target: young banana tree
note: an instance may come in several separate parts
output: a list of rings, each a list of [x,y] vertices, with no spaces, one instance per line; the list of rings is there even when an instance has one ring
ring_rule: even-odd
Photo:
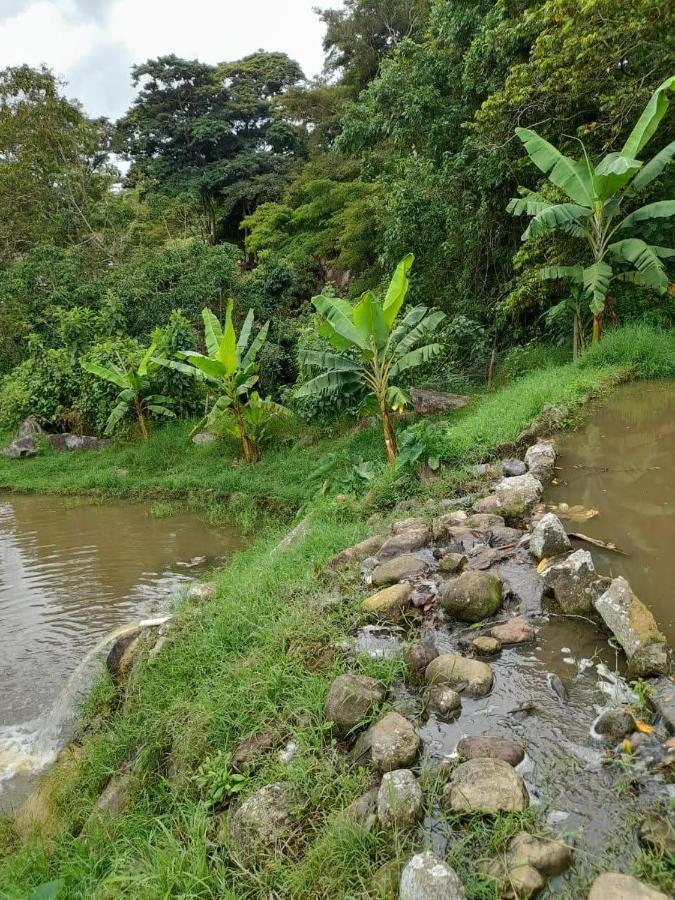
[[[106,423],[105,434],[111,434],[119,422],[131,412],[135,414],[144,440],[148,441],[147,415],[152,414],[173,417],[174,413],[170,408],[172,402],[170,397],[152,393],[152,384],[149,371],[156,348],[155,344],[151,344],[144,353],[137,367],[124,369],[122,365],[111,363],[107,366],[83,359],[80,362],[82,369],[121,388],[116,404]]]
[[[232,319],[233,302],[231,298],[227,304],[225,327],[221,328],[218,318],[207,308],[202,310],[207,355],[192,351],[184,351],[179,354],[181,359],[188,361],[156,359],[158,363],[196,377],[202,377],[217,390],[220,395],[213,408],[219,412],[231,411],[246,463],[253,463],[259,458],[259,449],[251,439],[244,414],[252,389],[258,380],[256,358],[266,339],[269,326],[268,321],[251,341],[255,313],[250,309],[237,339]],[[202,427],[207,418],[198,427]]]
[[[636,233],[642,223],[675,215],[675,201],[667,200],[650,203],[624,216],[623,209],[662,173],[675,153],[675,142],[670,143],[644,164],[637,157],[655,133],[669,105],[668,94],[675,84],[675,75],[662,83],[652,96],[621,150],[607,155],[594,167],[583,144],[581,158],[576,160],[566,156],[530,129],[517,128],[516,132],[532,161],[569,200],[558,203],[548,201],[538,193],[521,190],[522,196],[509,202],[507,210],[515,215],[527,214],[532,218],[521,240],[525,240],[556,230],[585,241],[592,261],[587,265],[545,267],[538,272],[541,279],[567,278],[582,287],[593,314],[593,342],[599,341],[602,315],[612,279],[630,282],[664,293],[670,287],[663,260],[675,255],[675,250],[648,243]]]
[[[388,462],[394,465],[398,449],[389,411],[403,408],[408,401],[404,391],[393,383],[404,372],[425,363],[440,352],[441,344],[424,342],[431,336],[445,316],[442,312],[421,305],[411,308],[404,317],[398,318],[408,290],[408,273],[415,257],[410,253],[399,263],[383,300],[378,299],[371,291],[366,291],[354,305],[342,299],[320,295],[311,300],[318,313],[318,332],[336,352],[311,350],[301,351],[298,357],[302,365],[320,372],[296,390],[296,398],[364,389],[375,399],[382,424]]]

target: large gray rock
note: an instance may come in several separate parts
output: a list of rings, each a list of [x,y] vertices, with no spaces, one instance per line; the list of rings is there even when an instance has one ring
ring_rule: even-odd
[[[125,773],[117,774],[112,777],[102,792],[97,801],[94,812],[112,817],[117,817],[123,812],[127,805],[132,779],[131,773],[126,772]]]
[[[527,467],[525,463],[519,459],[515,458],[507,458],[502,461],[502,474],[506,477],[514,477],[522,475],[526,473]]]
[[[474,513],[467,518],[464,524],[467,527],[478,530],[487,530],[496,527],[505,527],[505,521],[502,516],[491,513]]]
[[[410,527],[393,534],[383,543],[377,555],[379,560],[383,561],[405,553],[410,553],[426,546],[432,540],[432,533],[430,528],[425,524],[420,524],[413,527]]]
[[[455,718],[461,709],[461,698],[458,692],[446,685],[434,684],[429,687],[427,692],[426,701],[427,709],[437,715],[440,719],[449,721]]]
[[[205,582],[195,582],[188,587],[186,594],[186,599],[194,603],[206,603],[216,598],[216,588],[214,584]]]
[[[352,803],[341,812],[341,817],[346,821],[359,826],[369,832],[377,825],[377,808],[378,788],[373,788],[354,800]]]
[[[433,642],[429,640],[415,640],[408,645],[404,651],[403,656],[404,660],[409,668],[413,673],[423,672],[429,664],[434,659],[439,655],[438,651]]]
[[[192,443],[198,446],[207,446],[215,443],[218,439],[216,435],[212,433],[206,432],[199,432],[192,437]]]
[[[329,567],[336,568],[342,566],[351,561],[357,562],[361,562],[377,553],[387,538],[387,535],[374,535],[352,546],[341,551],[333,557],[329,562]]]
[[[453,654],[443,654],[432,661],[427,668],[425,674],[426,680],[431,684],[437,684],[449,686],[472,697],[483,697],[492,689],[493,675],[490,667],[487,663]]]
[[[344,674],[337,677],[330,687],[325,706],[325,719],[332,724],[333,731],[340,736],[346,735],[366,719],[379,704],[384,700],[385,690],[378,682],[367,676],[355,674]]]
[[[523,812],[530,800],[522,778],[508,763],[501,759],[476,757],[458,766],[452,774],[451,779],[444,789],[444,802],[452,812],[463,814],[495,814],[503,812]]]
[[[548,482],[553,478],[555,471],[556,452],[554,443],[551,441],[541,441],[528,448],[525,455],[525,462],[530,473],[540,480],[544,484]]]
[[[660,677],[650,682],[652,689],[652,701],[657,711],[661,716],[666,727],[670,733],[675,732],[675,684],[669,677]]]
[[[564,560],[552,564],[546,567],[543,573],[543,579],[547,592],[552,594],[560,611],[567,614],[587,614],[592,611],[594,601],[602,592],[602,583],[595,570],[591,554],[584,550],[577,550]]]
[[[669,666],[667,639],[659,631],[654,617],[644,604],[635,596],[625,578],[617,577],[611,583],[608,589],[595,600],[595,608],[625,651],[629,664],[629,674],[633,677],[646,677],[667,674]]]
[[[364,612],[382,621],[396,621],[401,615],[409,603],[412,591],[411,583],[398,583],[377,592],[362,602],[362,608]]]
[[[105,449],[113,445],[110,439],[86,435],[79,435],[68,433],[61,433],[47,435],[47,441],[54,450],[61,451],[84,451]]]
[[[372,725],[358,738],[353,750],[354,759],[359,763],[372,762],[382,773],[408,767],[414,763],[420,746],[420,739],[410,722],[398,713],[391,712],[378,722]]]
[[[432,521],[432,535],[435,540],[442,540],[448,536],[448,530],[455,527],[464,525],[468,517],[466,513],[462,510],[457,510],[452,512],[446,513],[439,516]]]
[[[264,787],[254,793],[237,808],[229,820],[229,844],[235,850],[246,856],[271,853],[288,835],[291,823],[291,786],[285,782],[278,782]]]
[[[475,758],[483,758],[500,759],[514,767],[520,764],[524,758],[524,751],[520,744],[507,738],[484,736],[466,736],[460,739],[457,745],[457,754],[467,761]]]
[[[608,710],[601,715],[595,723],[594,727],[597,734],[602,735],[609,743],[614,744],[618,743],[622,738],[632,733],[635,728],[635,722],[632,715],[626,710],[622,708]]]
[[[534,527],[530,539],[529,552],[538,560],[563,554],[571,550],[571,542],[563,525],[559,518],[554,513],[546,513],[537,523]]]
[[[503,855],[496,859],[479,864],[479,869],[497,879],[499,896],[503,898],[517,898],[521,900],[532,897],[543,889],[548,879],[561,874],[571,865],[572,859],[571,852],[562,841],[537,837],[526,832],[519,832],[509,842]]]
[[[34,437],[44,434],[43,430],[35,416],[29,416],[18,427],[16,435],[16,440],[20,440],[29,437]]]
[[[525,515],[529,510],[539,499],[543,492],[543,484],[529,472],[524,475],[501,479],[495,487],[492,495],[497,501],[494,508],[488,509],[475,509],[479,511],[497,513],[508,519],[518,519]]]
[[[462,571],[465,567],[467,563],[467,559],[465,555],[461,553],[449,552],[444,555],[439,561],[438,566],[438,571],[442,573],[451,574],[456,574]]]
[[[407,769],[399,769],[384,774],[379,788],[377,800],[377,813],[379,822],[383,828],[388,829],[395,827],[399,829],[408,829],[423,817],[424,807],[422,791],[413,773]]]
[[[403,554],[384,562],[377,566],[372,574],[372,583],[378,586],[400,581],[406,579],[410,579],[422,574],[426,569],[426,564],[421,560],[412,554]]]
[[[433,390],[417,388],[410,388],[410,397],[414,413],[421,416],[436,415],[464,407],[468,401],[466,396]]]
[[[399,895],[399,900],[466,900],[466,895],[460,879],[454,870],[444,862],[440,860],[429,851],[413,856],[405,867],[401,876]]]
[[[28,436],[14,441],[0,451],[4,457],[16,459],[32,457],[36,455],[38,451],[37,445],[35,440],[32,436]]]
[[[469,570],[463,572],[456,578],[448,582],[441,598],[441,604],[444,610],[462,621],[474,623],[494,614],[500,607],[502,603],[502,583],[500,578],[487,572],[475,570]]]
[[[647,885],[628,875],[616,873],[604,873],[594,880],[587,900],[668,900],[667,895]]]

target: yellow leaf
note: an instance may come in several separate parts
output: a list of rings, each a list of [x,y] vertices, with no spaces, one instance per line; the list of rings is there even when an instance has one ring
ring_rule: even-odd
[[[550,558],[543,558],[539,563],[537,566],[537,573],[542,573],[550,561]]]
[[[621,745],[622,750],[624,753],[631,754],[633,753],[633,749],[631,744],[628,739],[624,739]]]
[[[635,721],[635,726],[637,731],[647,734],[652,734],[654,731],[654,727],[650,725],[639,719]]]

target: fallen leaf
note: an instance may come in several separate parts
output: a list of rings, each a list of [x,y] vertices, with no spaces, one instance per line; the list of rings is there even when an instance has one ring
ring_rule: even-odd
[[[537,573],[540,573],[544,571],[550,561],[550,558],[544,558],[538,563],[537,568]]]
[[[633,747],[628,739],[624,739],[621,745],[622,752],[629,754],[633,754]]]
[[[636,730],[642,733],[647,734],[652,734],[654,731],[654,727],[647,723],[639,719],[636,719],[635,724]]]

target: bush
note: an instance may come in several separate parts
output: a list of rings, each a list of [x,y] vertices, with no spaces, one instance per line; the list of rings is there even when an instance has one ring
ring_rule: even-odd
[[[5,377],[0,395],[0,426],[13,428],[29,415],[34,415],[40,424],[51,429],[61,429],[69,425],[82,384],[82,376],[73,363],[71,355],[66,349],[50,349],[24,361]]]
[[[203,413],[206,390],[202,383],[173,369],[166,367],[160,367],[152,374],[157,393],[172,398],[171,408],[177,417],[199,415]],[[156,356],[174,359],[177,352],[183,350],[193,351],[197,349],[195,331],[185,316],[178,310],[173,310],[166,326],[156,328],[153,332],[152,339],[156,346]]]
[[[579,360],[579,365],[583,368],[612,366],[630,370],[636,379],[646,379],[675,377],[675,332],[662,330],[645,324],[632,324],[613,331],[606,332],[601,341],[587,350]]]
[[[568,349],[550,344],[546,344],[533,341],[524,345],[514,347],[508,350],[498,364],[495,379],[495,384],[505,384],[532,372],[537,372],[570,362],[571,353]]]

